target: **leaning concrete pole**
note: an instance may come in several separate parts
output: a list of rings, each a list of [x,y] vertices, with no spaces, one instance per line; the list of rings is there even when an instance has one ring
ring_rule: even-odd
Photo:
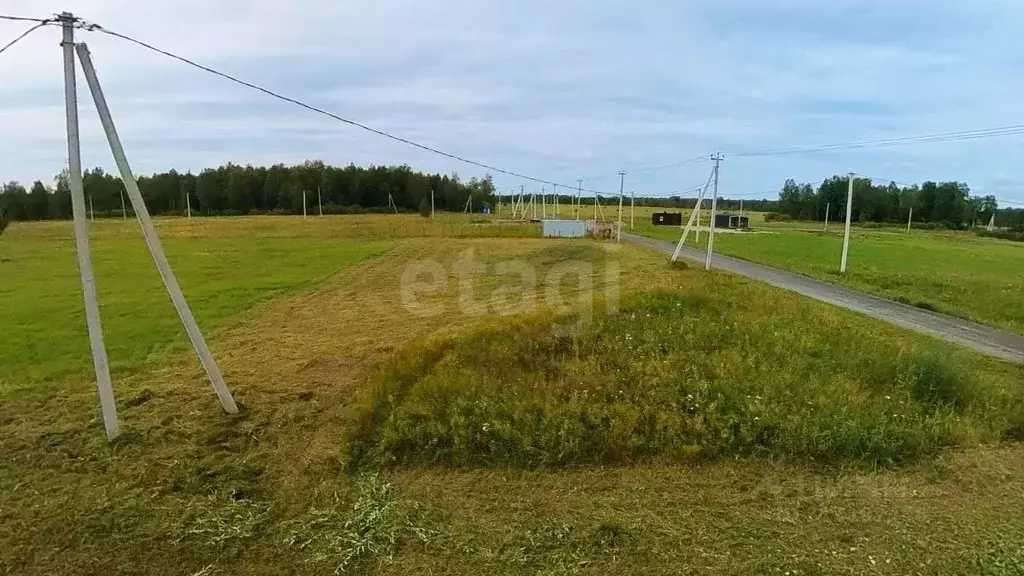
[[[224,410],[229,413],[236,413],[238,409],[207,344],[197,324],[163,250],[135,178],[130,168],[97,77],[87,46],[83,43],[76,47],[91,92],[105,132],[133,208],[140,223],[145,240],[162,279],[196,352],[207,374]]]

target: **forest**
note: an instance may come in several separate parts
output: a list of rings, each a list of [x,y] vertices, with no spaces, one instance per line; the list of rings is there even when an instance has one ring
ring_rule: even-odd
[[[940,227],[955,229],[987,224],[995,212],[995,226],[1019,230],[1024,224],[1024,209],[999,208],[995,196],[971,196],[969,185],[961,182],[925,182],[919,185],[901,186],[893,182],[886,185],[877,185],[870,178],[855,178],[853,189],[852,220],[859,222],[898,223],[930,223]],[[825,220],[827,211],[830,221],[844,219],[849,182],[846,175],[827,178],[816,189],[810,184],[787,180],[780,191],[777,211],[795,220]]]
[[[432,191],[436,210],[462,211],[472,195],[474,208],[492,199],[494,188],[491,178],[460,180],[457,174],[446,175],[417,173],[407,166],[334,167],[315,160],[292,166],[278,164],[268,167],[243,166],[232,164],[202,170],[198,175],[171,171],[138,177],[139,187],[150,213],[156,215],[182,215],[189,207],[194,215],[301,214],[303,210],[303,193],[310,213],[318,212],[318,193],[325,213],[351,213],[367,211],[429,211]],[[62,219],[71,217],[70,189],[66,170],[55,177],[53,189],[38,180],[28,189],[16,182],[7,182],[0,190],[0,216],[14,220]],[[97,217],[122,216],[122,206],[130,213],[130,203],[125,197],[122,205],[123,185],[119,177],[96,168],[83,172],[83,184],[87,202]]]
[[[425,174],[406,166],[332,166],[319,161],[307,161],[293,166],[278,164],[268,167],[243,166],[231,163],[194,174],[171,171],[138,177],[138,184],[151,215],[182,215],[190,208],[193,215],[302,214],[304,192],[308,213],[318,213],[318,198],[325,214],[392,211],[429,213],[432,191],[435,210],[462,212],[470,204],[476,212],[498,200],[491,176],[461,180],[457,175]],[[995,196],[971,196],[968,185],[960,182],[926,182],[909,186],[877,185],[869,178],[855,178],[852,219],[859,222],[904,223],[908,221],[953,229],[987,224],[994,211],[996,227],[1024,230],[1024,209],[999,208]],[[830,177],[817,186],[788,179],[782,187],[777,200],[751,199],[742,201],[744,210],[777,212],[797,220],[829,220],[843,219],[849,181],[845,175]],[[70,219],[71,203],[67,171],[55,176],[52,187],[37,180],[28,188],[14,181],[0,185],[0,219],[19,220]],[[84,171],[83,178],[87,207],[97,217],[118,217],[132,212],[120,178],[96,168]],[[696,198],[636,196],[635,205],[671,208],[693,208]],[[741,200],[719,198],[719,210],[738,210]],[[617,194],[600,197],[601,205],[615,206],[618,202]],[[574,196],[561,194],[558,203],[569,206]],[[584,197],[582,203],[590,206],[594,199]],[[511,197],[505,193],[502,201],[509,202]]]

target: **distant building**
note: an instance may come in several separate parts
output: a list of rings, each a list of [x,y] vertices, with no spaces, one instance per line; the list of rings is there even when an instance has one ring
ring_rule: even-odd
[[[682,213],[678,212],[673,213],[665,212],[661,213],[656,213],[652,214],[652,224],[656,226],[668,225],[673,226],[682,226]]]
[[[745,229],[749,228],[749,218],[746,216],[727,214],[716,214],[715,219],[715,228],[736,229]]]

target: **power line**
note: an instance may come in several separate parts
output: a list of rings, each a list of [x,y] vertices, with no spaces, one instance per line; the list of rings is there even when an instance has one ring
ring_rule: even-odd
[[[1024,125],[1009,125],[1000,127],[934,134],[845,143],[826,144],[818,145],[748,151],[730,152],[731,156],[762,156],[796,154],[826,151],[839,151],[866,148],[879,148],[917,144],[988,138],[1011,135],[1024,134]]]
[[[0,20],[21,21],[27,21],[41,23],[45,23],[52,22],[54,19],[40,18],[25,17],[6,15],[0,15]]]
[[[184,57],[159,48],[137,39],[105,28],[97,24],[83,22],[79,19],[80,27],[88,31],[98,31],[127,41],[243,86],[256,90],[274,98],[291,103],[316,113],[389,139],[421,149],[438,155],[495,172],[541,184],[548,184],[571,188],[572,186],[547,180],[480,162],[407,139],[338,115],[255,84],[203,65]],[[593,190],[586,190],[596,194],[606,193]]]
[[[703,155],[698,157],[666,164],[629,169],[628,173],[633,174],[639,172],[653,171],[683,166],[689,164],[701,161],[707,160],[712,156],[708,155]],[[596,180],[618,175],[618,172],[594,176],[586,177],[587,180]]]
[[[50,21],[43,21],[30,28],[14,39],[5,45],[0,49],[0,54],[2,54],[21,40],[36,30],[45,26],[51,23]]]

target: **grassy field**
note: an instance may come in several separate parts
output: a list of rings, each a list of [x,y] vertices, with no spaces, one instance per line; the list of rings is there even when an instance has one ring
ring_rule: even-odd
[[[62,356],[4,356],[4,394],[0,418],[0,571],[21,574],[99,574],[432,573],[1011,574],[1024,572],[1024,463],[1021,368],[730,275],[667,265],[661,255],[635,246],[513,237],[515,226],[500,230],[459,216],[426,225],[420,217],[350,216],[319,219],[264,218],[160,221],[169,254],[243,412],[233,418],[222,415],[196,361],[176,332],[176,320],[151,271],[136,230],[120,222],[98,223],[94,228],[100,291],[119,289],[122,301],[154,302],[146,315],[126,315],[119,327],[107,302],[103,309],[111,355],[121,357],[114,378],[125,437],[108,446],[98,420],[68,224],[14,225],[0,240],[5,301],[18,301],[17,323],[3,324],[4,347],[45,341]],[[408,306],[402,280],[409,268],[435,261],[447,277],[419,301],[439,314]],[[461,268],[469,253],[485,268],[471,279],[475,303],[468,302]],[[538,280],[538,291],[520,290],[514,263],[526,263]],[[577,322],[593,301],[593,320],[572,333],[551,328]],[[140,275],[131,282],[117,263],[130,257]],[[204,286],[216,280],[234,296],[225,301]]]
[[[828,231],[823,231],[821,223],[793,222],[763,222],[763,214],[754,213],[751,224],[754,234],[716,234],[715,251],[847,286],[886,298],[987,324],[1024,335],[1024,244],[990,238],[982,238],[968,232],[914,230],[909,234],[902,228],[852,228],[847,274],[839,274],[844,229],[837,223],[830,224]],[[643,220],[638,209],[634,232],[674,242],[681,236],[678,228],[652,226],[647,208]],[[699,245],[689,241],[687,245],[705,247],[708,234],[702,233]]]

